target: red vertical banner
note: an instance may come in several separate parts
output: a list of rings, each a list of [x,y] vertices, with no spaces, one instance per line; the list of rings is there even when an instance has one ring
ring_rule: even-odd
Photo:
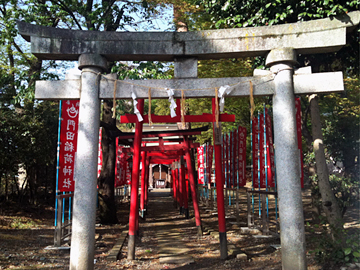
[[[262,188],[266,188],[266,182],[265,163],[265,151],[264,128],[264,115],[262,114],[260,114],[259,119],[259,149],[260,169],[260,187]]]
[[[234,150],[234,158],[233,160],[234,164],[233,169],[234,167],[234,184],[233,188],[235,188],[237,187],[238,171],[238,142],[237,129],[235,129],[234,132],[233,139],[234,137],[234,142],[233,146]]]
[[[74,177],[75,159],[77,147],[78,120],[79,110],[79,100],[67,100],[62,103],[61,114],[60,138],[59,161],[59,169],[58,186],[60,192],[70,192],[74,191]]]
[[[229,136],[227,133],[225,136],[226,145],[225,154],[225,167],[226,171],[225,178],[224,176],[225,182],[227,187],[230,187],[230,182],[229,171],[230,173],[229,164]]]
[[[270,115],[268,113],[267,108],[265,112],[266,140],[267,161],[267,167],[268,187],[275,187],[275,164],[274,147],[273,142],[272,127],[272,123]]]
[[[207,164],[208,168],[207,166],[208,179],[209,183],[211,183],[212,169],[213,153],[213,147],[212,145],[208,145],[207,150]]]
[[[233,166],[234,162],[233,157],[234,159],[233,150],[234,150],[233,143],[233,132],[230,132],[230,159],[229,157],[230,163],[229,162],[230,168],[230,186],[228,187],[233,187],[233,179],[234,173]]]
[[[125,174],[126,184],[129,185],[131,184],[131,172],[129,162],[126,162],[125,165]]]
[[[126,162],[127,154],[124,153],[123,148],[121,148],[121,152],[122,152],[120,156],[120,170],[121,168],[120,175],[120,186],[123,186],[127,184],[126,176],[127,160]]]
[[[102,128],[100,128],[99,133],[99,139],[98,156],[98,173],[97,177],[99,177],[101,172],[102,166],[102,149],[101,145],[102,133]]]
[[[239,155],[238,160],[239,180],[238,185],[241,186],[245,186],[246,184],[246,132],[247,134],[246,128],[239,126],[238,131],[238,151]]]
[[[118,145],[118,138],[116,138],[116,156],[115,175],[115,181],[114,183],[115,187],[119,187],[124,185],[123,175],[124,167],[123,169],[123,164],[124,154],[121,146]]]
[[[204,185],[204,148],[205,147],[201,146],[197,148],[198,170],[198,184]]]
[[[304,181],[303,162],[302,143],[301,121],[301,105],[300,98],[296,98],[295,100],[296,118],[297,133],[298,143],[299,155],[300,163],[299,161],[300,169],[299,167],[300,172],[301,182],[301,188],[304,188]]]
[[[238,172],[237,163],[238,163],[237,160],[238,157],[237,152],[237,130],[236,128],[233,132],[233,142],[232,146],[233,150],[233,168],[234,172],[233,177],[233,188],[237,187],[237,170]]]
[[[256,118],[255,117],[252,121],[252,153],[253,173],[253,186],[254,188],[258,188],[258,156],[259,146],[259,142],[258,133],[259,135],[258,119]]]
[[[226,143],[225,136],[223,133],[222,138],[222,149],[221,147],[222,151],[222,173],[225,177],[225,163],[226,165],[225,161],[226,147]],[[226,180],[225,183],[226,185]]]

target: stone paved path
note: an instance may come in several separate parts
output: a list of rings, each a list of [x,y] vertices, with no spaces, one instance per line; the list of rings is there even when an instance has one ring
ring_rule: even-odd
[[[173,206],[173,201],[168,190],[154,190],[149,193],[148,213],[146,219],[146,225],[147,229],[154,230],[156,239],[158,246],[158,255],[160,263],[173,264],[187,264],[195,262],[190,253],[190,249],[186,245],[185,237],[188,230],[191,230],[195,225],[192,220],[186,219],[179,213],[179,209],[175,209]]]

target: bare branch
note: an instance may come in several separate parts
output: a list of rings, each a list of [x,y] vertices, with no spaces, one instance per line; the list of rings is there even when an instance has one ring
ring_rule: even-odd
[[[72,11],[73,10],[70,10],[68,6],[61,0],[55,1],[57,0],[52,0],[50,1],[54,4],[58,4],[62,7],[64,11],[68,12],[68,13],[74,20],[76,24],[79,28],[81,31],[82,29],[81,24],[79,22],[76,18],[76,17]]]

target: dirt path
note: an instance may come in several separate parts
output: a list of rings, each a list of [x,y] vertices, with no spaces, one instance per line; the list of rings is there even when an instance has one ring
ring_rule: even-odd
[[[100,225],[96,227],[95,269],[146,269],[150,270],[167,269],[187,269],[191,270],[210,269],[245,269],[249,270],[262,269],[281,269],[281,251],[273,247],[280,244],[279,238],[273,237],[265,237],[241,233],[241,226],[246,226],[246,215],[244,211],[241,212],[239,223],[237,223],[234,214],[235,210],[230,208],[227,212],[227,233],[229,252],[229,258],[225,261],[220,259],[216,209],[211,208],[200,205],[202,222],[206,234],[198,238],[193,212],[190,210],[190,219],[185,219],[173,205],[173,201],[169,194],[152,191],[149,199],[148,214],[145,220],[140,220],[140,236],[136,244],[136,259],[132,261],[127,261],[127,243],[124,243],[119,261],[108,261],[107,258],[110,251],[128,223],[129,203],[121,203],[118,207],[118,216],[121,224],[110,226]],[[53,245],[53,236],[54,232],[53,221],[53,209],[33,209],[19,212],[13,211],[3,211],[0,217],[0,269],[68,269],[69,261],[69,250],[49,250],[45,247]],[[358,233],[360,228],[358,208],[348,211],[346,227]],[[314,242],[320,235],[307,228],[306,234],[308,251],[314,248]],[[308,270],[326,269],[314,262],[313,254],[308,253]],[[237,252],[246,254],[246,259],[236,257]],[[304,208],[308,208],[306,196],[304,197]]]

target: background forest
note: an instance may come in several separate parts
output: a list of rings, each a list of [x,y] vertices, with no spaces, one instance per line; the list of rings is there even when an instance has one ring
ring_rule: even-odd
[[[73,65],[69,62],[53,61],[43,61],[30,54],[29,45],[18,34],[15,21],[20,20],[39,25],[61,28],[100,31],[147,31],[152,30],[183,31],[271,25],[311,20],[342,15],[359,9],[359,1],[308,0],[304,1],[280,0],[271,1],[255,0],[241,1],[229,0],[210,1],[204,0],[128,1],[106,0],[0,0],[0,171],[0,202],[2,206],[14,204],[23,205],[50,205],[54,204],[59,105],[56,101],[38,101],[34,99],[34,85],[36,80],[60,80]],[[321,201],[313,141],[314,132],[312,119],[313,109],[318,107],[324,146],[324,155],[328,169],[328,179],[342,214],[359,199],[359,131],[360,101],[359,76],[359,27],[348,33],[346,46],[337,53],[299,56],[300,67],[311,66],[314,72],[343,71],[346,91],[341,94],[330,94],[317,97],[301,96],[302,110],[303,146],[307,187],[312,189],[319,215],[324,210]],[[227,59],[212,61],[199,61],[199,77],[222,77],[251,76],[254,69],[263,69],[264,58],[249,58],[245,59]],[[119,79],[172,78],[174,64],[154,62],[111,62],[111,71],[118,74]],[[244,126],[249,130],[250,117],[249,100],[245,98],[226,98],[225,113],[236,114],[236,123],[224,123],[222,128],[225,134],[239,125]],[[190,114],[210,113],[211,109],[211,99],[187,99],[187,109]],[[104,100],[103,106],[102,126],[108,129],[118,129],[125,131],[129,128],[108,117],[112,109],[112,101]],[[113,185],[113,160],[109,154],[109,164],[100,176],[99,183],[100,189]],[[169,114],[168,100],[153,100],[151,111],[156,114]],[[117,116],[133,112],[130,104],[123,100],[116,103]],[[111,190],[100,194],[104,201],[103,212],[117,211],[107,208],[112,199]],[[109,153],[114,152],[114,138],[107,137],[106,132],[102,143]],[[257,109],[262,110],[264,105],[271,108],[271,98],[256,98]],[[212,141],[212,128],[197,139],[202,143]],[[117,221],[104,214],[104,219],[111,223]],[[359,258],[359,253],[353,253],[351,258]]]

